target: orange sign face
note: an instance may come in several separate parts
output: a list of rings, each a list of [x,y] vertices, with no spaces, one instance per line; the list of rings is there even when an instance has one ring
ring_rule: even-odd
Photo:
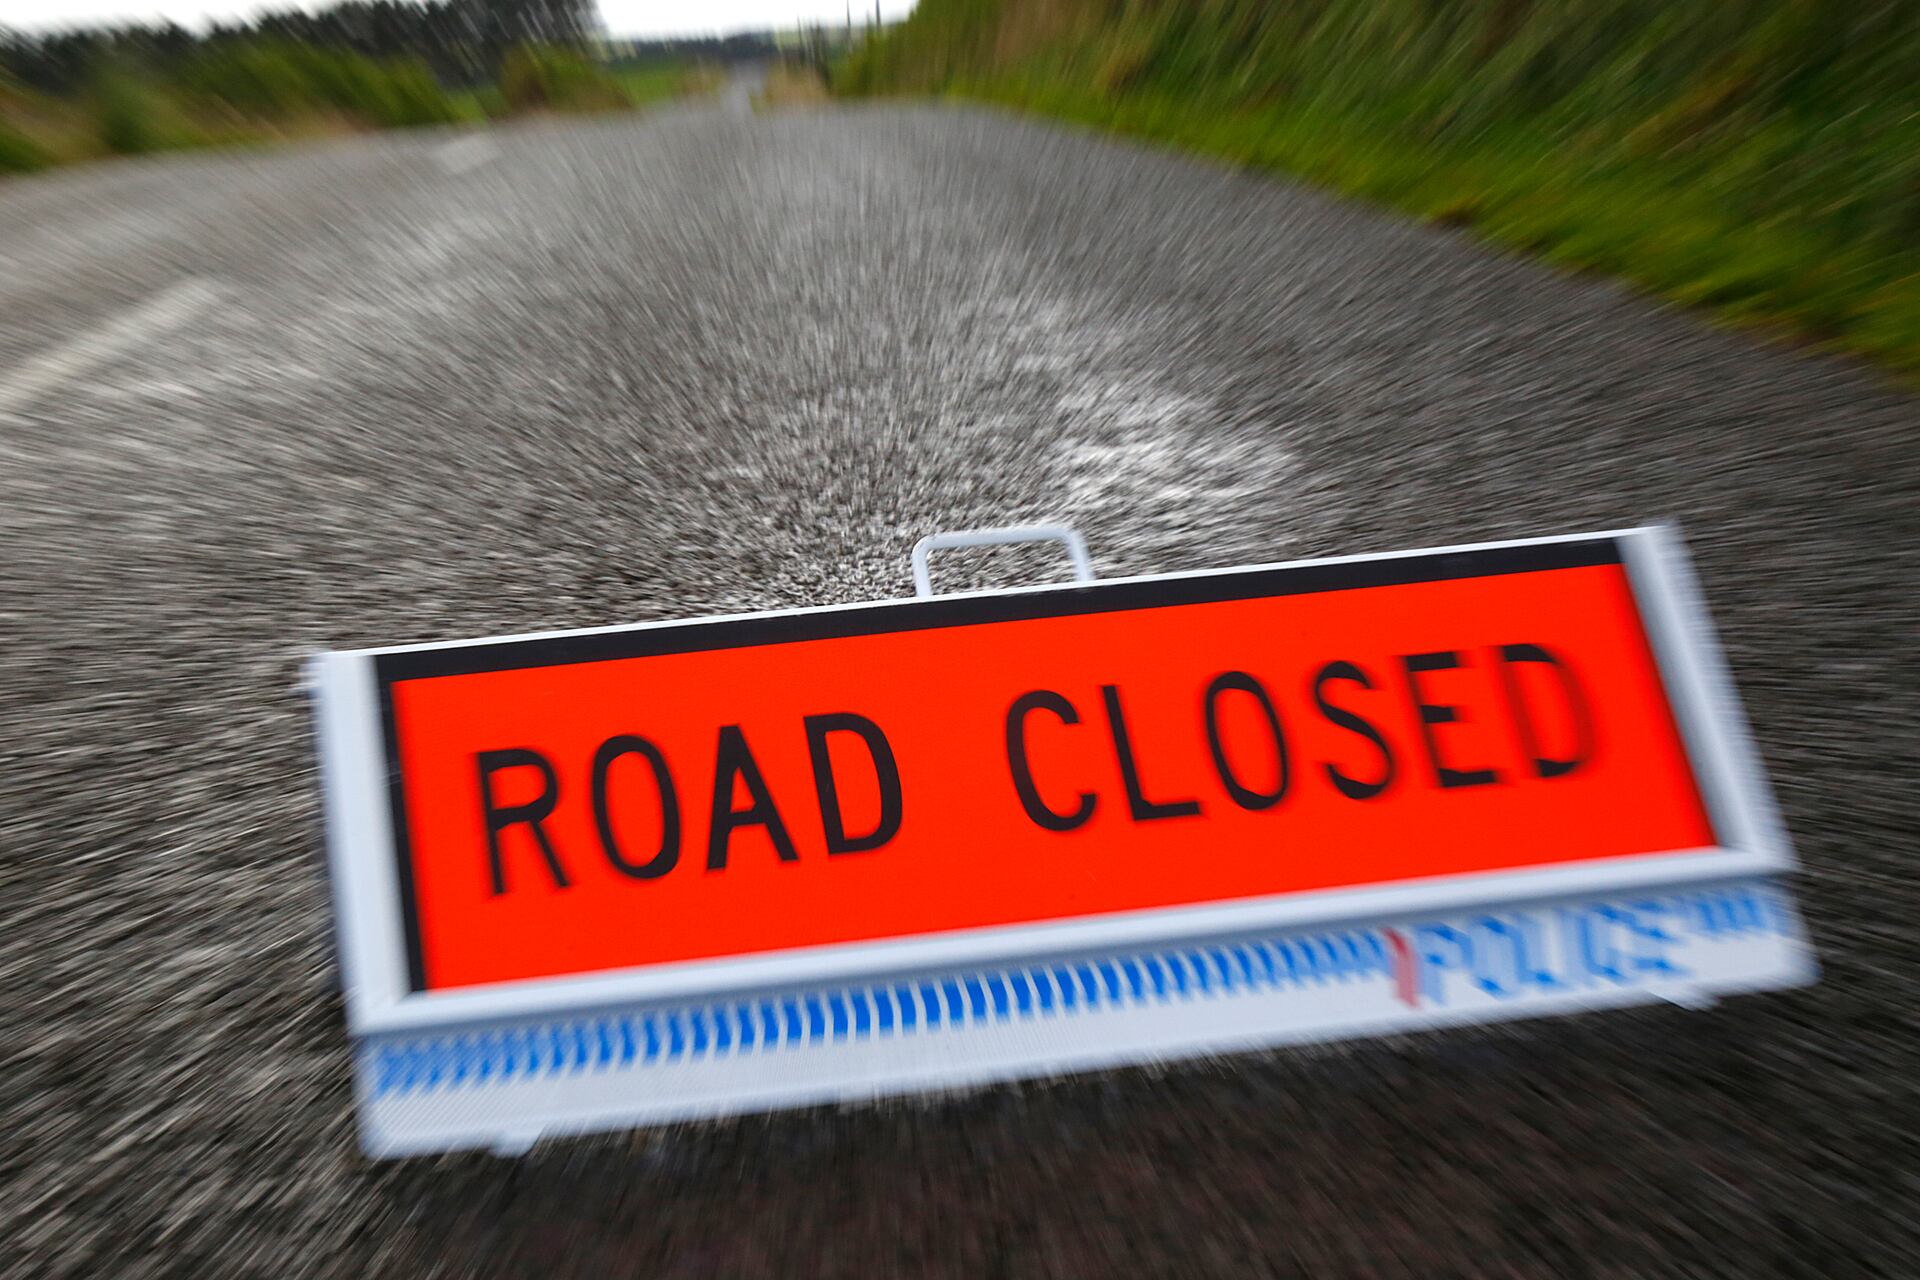
[[[1717,841],[1614,539],[1601,538],[559,636],[377,655],[411,986],[418,993],[733,956],[1711,848]]]

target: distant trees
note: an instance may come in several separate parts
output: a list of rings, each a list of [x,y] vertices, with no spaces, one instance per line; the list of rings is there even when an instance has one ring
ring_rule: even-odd
[[[741,33],[724,37],[686,38],[646,40],[623,40],[615,42],[613,51],[620,59],[638,62],[671,61],[718,63],[770,60],[780,55],[782,49],[771,31]]]
[[[65,95],[84,88],[101,65],[112,64],[170,76],[210,51],[258,43],[332,50],[380,59],[417,58],[443,83],[467,87],[491,80],[510,49],[524,45],[583,48],[601,34],[594,0],[345,0],[318,12],[291,10],[266,14],[251,21],[216,24],[197,34],[172,23],[59,31],[37,36],[0,30],[0,74],[38,91]]]
[[[0,27],[0,175],[111,155],[276,139],[367,128],[480,122],[529,112],[611,112],[697,90],[711,81],[689,64],[769,55],[776,50],[771,33],[696,41],[614,42],[600,30],[595,0],[342,0],[316,12],[292,8],[196,31],[165,22],[25,33]]]
[[[594,0],[344,0],[317,12],[290,9],[194,32],[172,23],[86,28],[31,34],[0,29],[0,173],[21,172],[69,160],[251,139],[316,128],[409,126],[474,120],[519,109],[594,110],[629,105],[619,85],[592,56],[600,34]],[[504,77],[513,80],[519,99],[509,103],[498,86]]]

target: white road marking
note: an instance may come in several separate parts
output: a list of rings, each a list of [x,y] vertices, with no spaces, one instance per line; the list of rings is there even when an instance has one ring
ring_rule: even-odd
[[[183,323],[220,296],[220,289],[209,281],[190,278],[168,287],[97,330],[39,354],[9,373],[0,373],[0,414],[11,414],[68,379],[77,376],[148,337]]]
[[[481,135],[471,135],[447,144],[435,151],[435,159],[444,171],[451,174],[459,174],[491,161],[499,156],[499,148],[489,139]]]

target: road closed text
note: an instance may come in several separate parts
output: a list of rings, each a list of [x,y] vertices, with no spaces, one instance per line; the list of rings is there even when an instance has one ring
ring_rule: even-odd
[[[1442,564],[1287,579],[1286,570],[809,614],[511,643],[381,655],[395,822],[415,989],[429,990],[753,953],[1712,847],[1715,837],[1624,569],[1615,556],[1578,544],[1581,554]]]
[[[1463,708],[1432,676],[1472,666],[1476,655],[1451,649],[1363,664],[1345,658],[1326,662],[1297,683],[1310,707],[1282,713],[1267,682],[1247,671],[1226,671],[1206,682],[1194,705],[1217,794],[1175,797],[1147,791],[1158,743],[1143,740],[1130,723],[1120,685],[1098,686],[1099,713],[1083,731],[1100,737],[1119,785],[1115,796],[1051,785],[1066,801],[1046,799],[1035,771],[1048,772],[1030,746],[1030,719],[1077,727],[1084,719],[1074,700],[1053,689],[1030,690],[1015,697],[1004,718],[1005,768],[1011,790],[982,786],[981,804],[1014,801],[1039,829],[1065,833],[1089,823],[1106,803],[1135,823],[1200,818],[1215,803],[1264,812],[1282,804],[1296,784],[1295,754],[1285,724],[1296,714],[1314,714],[1351,737],[1346,753],[1308,763],[1306,785],[1324,785],[1351,801],[1377,801],[1397,784],[1463,788],[1568,776],[1592,759],[1597,735],[1588,696],[1569,661],[1534,643],[1490,648],[1478,658],[1497,673],[1498,705]],[[612,734],[594,749],[591,761],[557,761],[523,746],[474,753],[491,893],[506,894],[517,829],[518,860],[543,871],[555,887],[570,887],[575,849],[564,858],[547,827],[564,796],[592,810],[595,855],[620,875],[651,881],[681,866],[689,801],[707,814],[703,867],[725,872],[742,832],[759,832],[752,851],[796,862],[803,842],[826,855],[872,852],[888,845],[901,831],[908,797],[890,740],[881,724],[856,712],[803,716],[797,731],[806,739],[811,788],[805,795],[775,796],[741,724],[720,725],[696,779],[671,764],[658,744],[637,732]],[[1441,727],[1488,715],[1505,718],[1514,757],[1469,762],[1447,746]],[[870,819],[851,832],[841,796],[851,771],[874,799]],[[836,760],[835,735],[850,735],[856,761]],[[531,793],[508,804],[505,796],[531,787]]]

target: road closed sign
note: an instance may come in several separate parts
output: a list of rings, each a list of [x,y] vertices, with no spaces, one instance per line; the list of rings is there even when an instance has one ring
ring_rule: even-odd
[[[480,1145],[512,1151],[545,1134],[907,1091],[1310,1039],[1795,984],[1812,972],[1782,875],[1791,859],[1675,540],[1661,529],[323,655],[314,664],[333,875],[365,1145],[381,1155]]]

